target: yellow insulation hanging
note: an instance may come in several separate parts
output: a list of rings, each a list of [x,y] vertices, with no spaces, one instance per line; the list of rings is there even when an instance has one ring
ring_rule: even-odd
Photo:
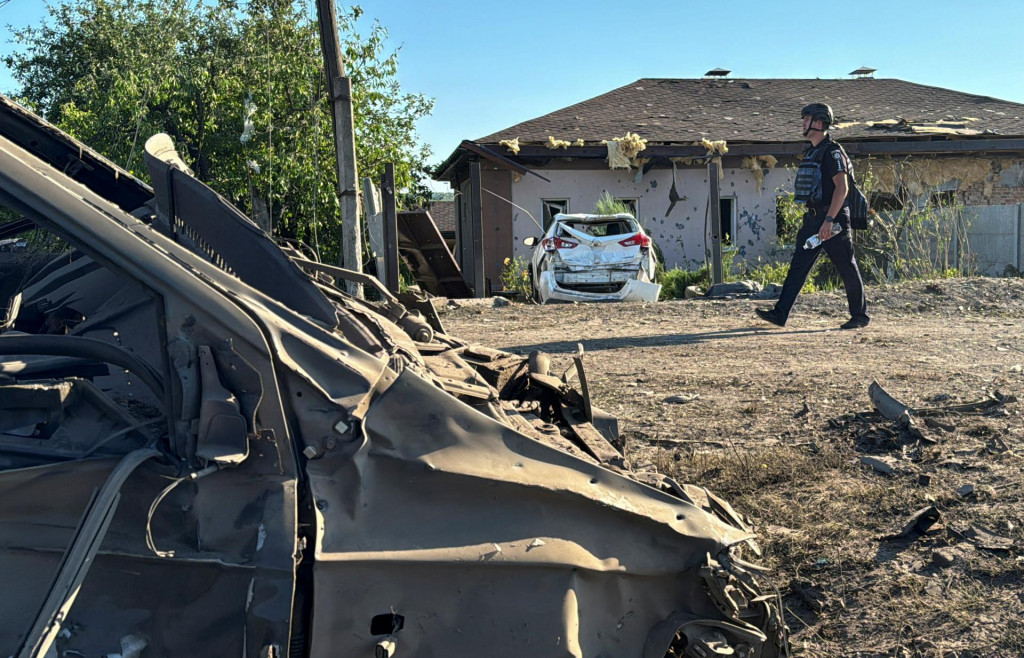
[[[548,149],[554,150],[560,148],[566,149],[571,146],[571,142],[564,140],[557,139],[549,135],[547,141],[545,145]]]
[[[642,163],[638,164],[637,155],[646,148],[648,141],[635,133],[627,132],[624,137],[617,137],[610,141],[604,141],[608,150],[608,161],[610,169],[629,169],[642,166]]]
[[[499,145],[508,148],[515,156],[520,152],[519,136],[511,140],[503,140],[499,141]]]
[[[704,147],[707,151],[707,155],[725,155],[728,151],[727,141],[723,140],[709,140],[706,138],[702,138],[699,142],[694,144]]]
[[[744,158],[742,162],[742,167],[751,171],[757,183],[758,191],[763,191],[763,181],[765,170],[774,168],[777,163],[777,159],[770,155],[764,155],[762,156],[753,156]]]
[[[641,138],[638,134],[627,132],[625,136],[616,138],[612,141],[619,143],[621,153],[626,157],[631,159],[636,157],[642,151],[646,148],[648,140]]]

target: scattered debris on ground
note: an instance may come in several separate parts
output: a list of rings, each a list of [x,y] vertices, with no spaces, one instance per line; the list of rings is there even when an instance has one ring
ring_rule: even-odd
[[[683,481],[697,483],[726,498],[756,525],[766,562],[776,570],[798,656],[1011,656],[1024,654],[1024,407],[1018,401],[1024,393],[1024,338],[1019,329],[1024,316],[1024,280],[976,278],[868,287],[873,323],[855,334],[835,330],[847,317],[843,291],[802,295],[785,330],[765,330],[752,313],[759,303],[746,299],[698,299],[651,304],[478,307],[449,308],[444,321],[457,336],[501,336],[497,346],[523,353],[543,348],[556,364],[566,362],[581,341],[586,348],[590,389],[596,403],[620,415],[627,459],[638,465],[649,463]],[[861,462],[862,456],[892,466],[889,474]],[[894,415],[880,392],[897,404]],[[674,396],[695,396],[687,401],[668,402]]]

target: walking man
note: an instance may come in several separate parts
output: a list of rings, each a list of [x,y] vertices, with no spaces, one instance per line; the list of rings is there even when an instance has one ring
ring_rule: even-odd
[[[851,166],[844,151],[832,139],[828,132],[835,119],[829,104],[813,103],[802,109],[803,134],[812,143],[805,151],[795,181],[795,200],[806,205],[802,226],[797,235],[793,258],[778,301],[773,309],[756,309],[757,314],[764,320],[781,327],[785,325],[793,305],[812,267],[823,249],[835,265],[844,282],[851,318],[839,327],[843,329],[857,329],[869,325],[867,306],[863,283],[854,254],[847,195],[849,190],[848,174],[852,174]],[[812,235],[817,235],[822,243],[810,249],[805,249],[804,244]]]

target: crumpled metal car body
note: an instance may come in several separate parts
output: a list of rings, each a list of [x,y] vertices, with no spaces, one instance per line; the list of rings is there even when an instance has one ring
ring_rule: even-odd
[[[651,240],[635,219],[629,214],[605,215],[557,214],[541,239],[527,238],[524,243],[535,248],[530,264],[535,300],[543,304],[551,300],[568,301],[657,301],[662,286],[654,282],[657,261]]]
[[[0,347],[0,654],[15,656],[469,656],[776,656],[788,653],[780,599],[743,555],[757,550],[749,527],[727,504],[703,489],[631,470],[617,446],[617,422],[590,402],[582,351],[562,376],[553,375],[546,355],[521,356],[466,344],[447,334],[427,301],[387,295],[372,304],[346,295],[339,280],[358,276],[281,249],[221,197],[192,177],[165,137],[146,143],[152,189],[35,117],[4,101],[0,115],[0,202],[66,238],[74,247],[34,276],[9,311]]]

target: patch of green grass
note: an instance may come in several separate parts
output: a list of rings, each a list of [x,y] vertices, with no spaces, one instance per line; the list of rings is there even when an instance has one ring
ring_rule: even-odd
[[[690,286],[698,286],[707,287],[710,282],[710,276],[707,268],[703,267],[698,270],[687,270],[675,268],[664,272],[660,280],[662,287],[659,300],[684,299],[685,289]]]
[[[605,191],[598,200],[594,207],[594,213],[600,215],[631,214],[630,210],[626,204],[619,200],[614,199],[609,192]]]
[[[686,287],[697,286],[707,288],[710,284],[710,274],[707,266],[696,270],[685,270],[677,267],[666,271],[662,269],[656,279],[663,285],[659,300],[683,299]],[[726,281],[753,280],[764,286],[770,283],[783,283],[789,270],[789,263],[758,262],[754,267],[740,267],[733,273],[726,277]],[[807,293],[822,290],[833,290],[838,288],[840,282],[826,279],[819,282],[813,275],[818,266],[802,287],[802,292]]]

